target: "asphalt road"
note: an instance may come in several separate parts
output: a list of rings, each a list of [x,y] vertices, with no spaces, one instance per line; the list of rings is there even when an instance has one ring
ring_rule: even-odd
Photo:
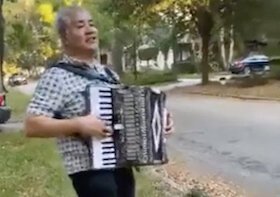
[[[190,167],[200,171],[203,175],[203,171],[208,173],[212,176],[220,176],[243,187],[249,192],[253,192],[253,196],[280,197],[280,123],[279,119],[280,111],[280,103],[272,102],[247,101],[210,97],[188,96],[177,96],[173,95],[169,97],[169,108],[174,113],[175,125],[177,133],[169,140],[170,147],[179,152],[180,157],[186,160]]]

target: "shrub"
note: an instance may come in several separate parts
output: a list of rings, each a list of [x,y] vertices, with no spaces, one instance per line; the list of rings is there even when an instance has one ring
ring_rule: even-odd
[[[180,74],[185,73],[187,73],[192,74],[197,72],[197,67],[195,63],[191,62],[176,62],[178,63],[174,63],[173,67],[174,67],[175,72]]]
[[[157,57],[159,51],[158,48],[154,47],[150,47],[150,48],[143,49],[139,49],[138,53],[140,61],[141,60],[150,60]]]
[[[277,65],[276,63],[275,65],[271,65],[271,70],[269,76],[272,80],[273,79],[280,80],[280,64]]]
[[[275,58],[270,60],[270,64],[275,65],[280,65],[280,58]]]
[[[168,71],[145,71],[147,72],[138,73],[137,75],[137,79],[134,78],[136,77],[132,74],[134,73],[129,73],[125,74],[122,78],[122,82],[128,85],[150,85],[167,82],[173,82],[177,80],[177,75],[172,72]]]

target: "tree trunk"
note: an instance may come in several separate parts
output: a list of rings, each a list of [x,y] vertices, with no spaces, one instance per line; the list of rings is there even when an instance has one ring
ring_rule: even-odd
[[[208,57],[209,55],[209,48],[210,36],[203,36],[202,39],[202,64],[201,62],[202,69],[201,67],[202,75],[202,85],[207,85],[209,81],[209,75],[208,77],[209,71]]]
[[[3,1],[5,0],[0,0],[0,92],[4,92],[5,91],[6,93],[6,90],[4,86],[4,78],[3,80],[4,75],[3,70],[4,48],[4,29],[5,23],[3,15]]]
[[[134,79],[136,80],[138,79],[138,75],[137,62],[137,39],[136,37],[134,38],[133,47],[132,57],[133,59],[133,69]]]
[[[121,42],[120,41],[118,34],[118,32],[115,32],[114,40],[113,42],[112,59],[113,66],[118,74],[119,75],[121,76],[123,73],[122,56],[123,58],[123,47]]]
[[[226,53],[225,38],[225,27],[222,27],[220,31],[220,49],[222,61],[224,69],[227,69],[227,58]]]
[[[232,62],[234,53],[235,40],[234,39],[234,27],[235,26],[231,25],[230,32],[230,40],[229,55],[228,62]]]
[[[207,85],[209,81],[209,75],[208,77],[209,71],[209,66],[208,62],[209,52],[209,45],[211,37],[211,32],[214,26],[214,20],[212,15],[208,8],[208,7],[203,6],[199,6],[195,12],[196,12],[196,16],[197,20],[196,24],[197,28],[202,40],[202,61],[201,65],[202,77],[202,85]]]

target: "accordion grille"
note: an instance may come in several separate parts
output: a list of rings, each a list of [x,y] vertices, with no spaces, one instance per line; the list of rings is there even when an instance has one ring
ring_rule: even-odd
[[[146,92],[144,89],[137,88],[133,88],[126,90],[122,91],[122,93],[118,92],[118,96],[122,101],[122,105],[114,105],[119,107],[121,112],[120,121],[124,126],[124,130],[120,131],[117,138],[120,138],[115,142],[120,151],[118,161],[132,164],[147,163],[150,161],[149,155],[150,157],[152,154],[152,150],[149,150],[150,136],[148,136],[148,132],[146,132],[150,129],[146,127],[150,124],[147,124],[150,118],[146,116],[148,115],[147,110],[149,110],[146,104]]]

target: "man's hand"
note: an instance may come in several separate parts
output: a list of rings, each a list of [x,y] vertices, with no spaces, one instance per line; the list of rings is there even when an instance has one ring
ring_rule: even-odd
[[[79,133],[83,136],[92,136],[100,138],[102,138],[110,136],[112,133],[111,129],[107,127],[106,126],[104,122],[92,115],[86,115],[88,116],[79,117],[75,118],[75,122],[76,121]]]
[[[174,131],[174,124],[172,116],[170,112],[166,111],[166,115],[165,119],[166,117],[165,126],[165,133],[164,133],[166,136],[172,134]]]

